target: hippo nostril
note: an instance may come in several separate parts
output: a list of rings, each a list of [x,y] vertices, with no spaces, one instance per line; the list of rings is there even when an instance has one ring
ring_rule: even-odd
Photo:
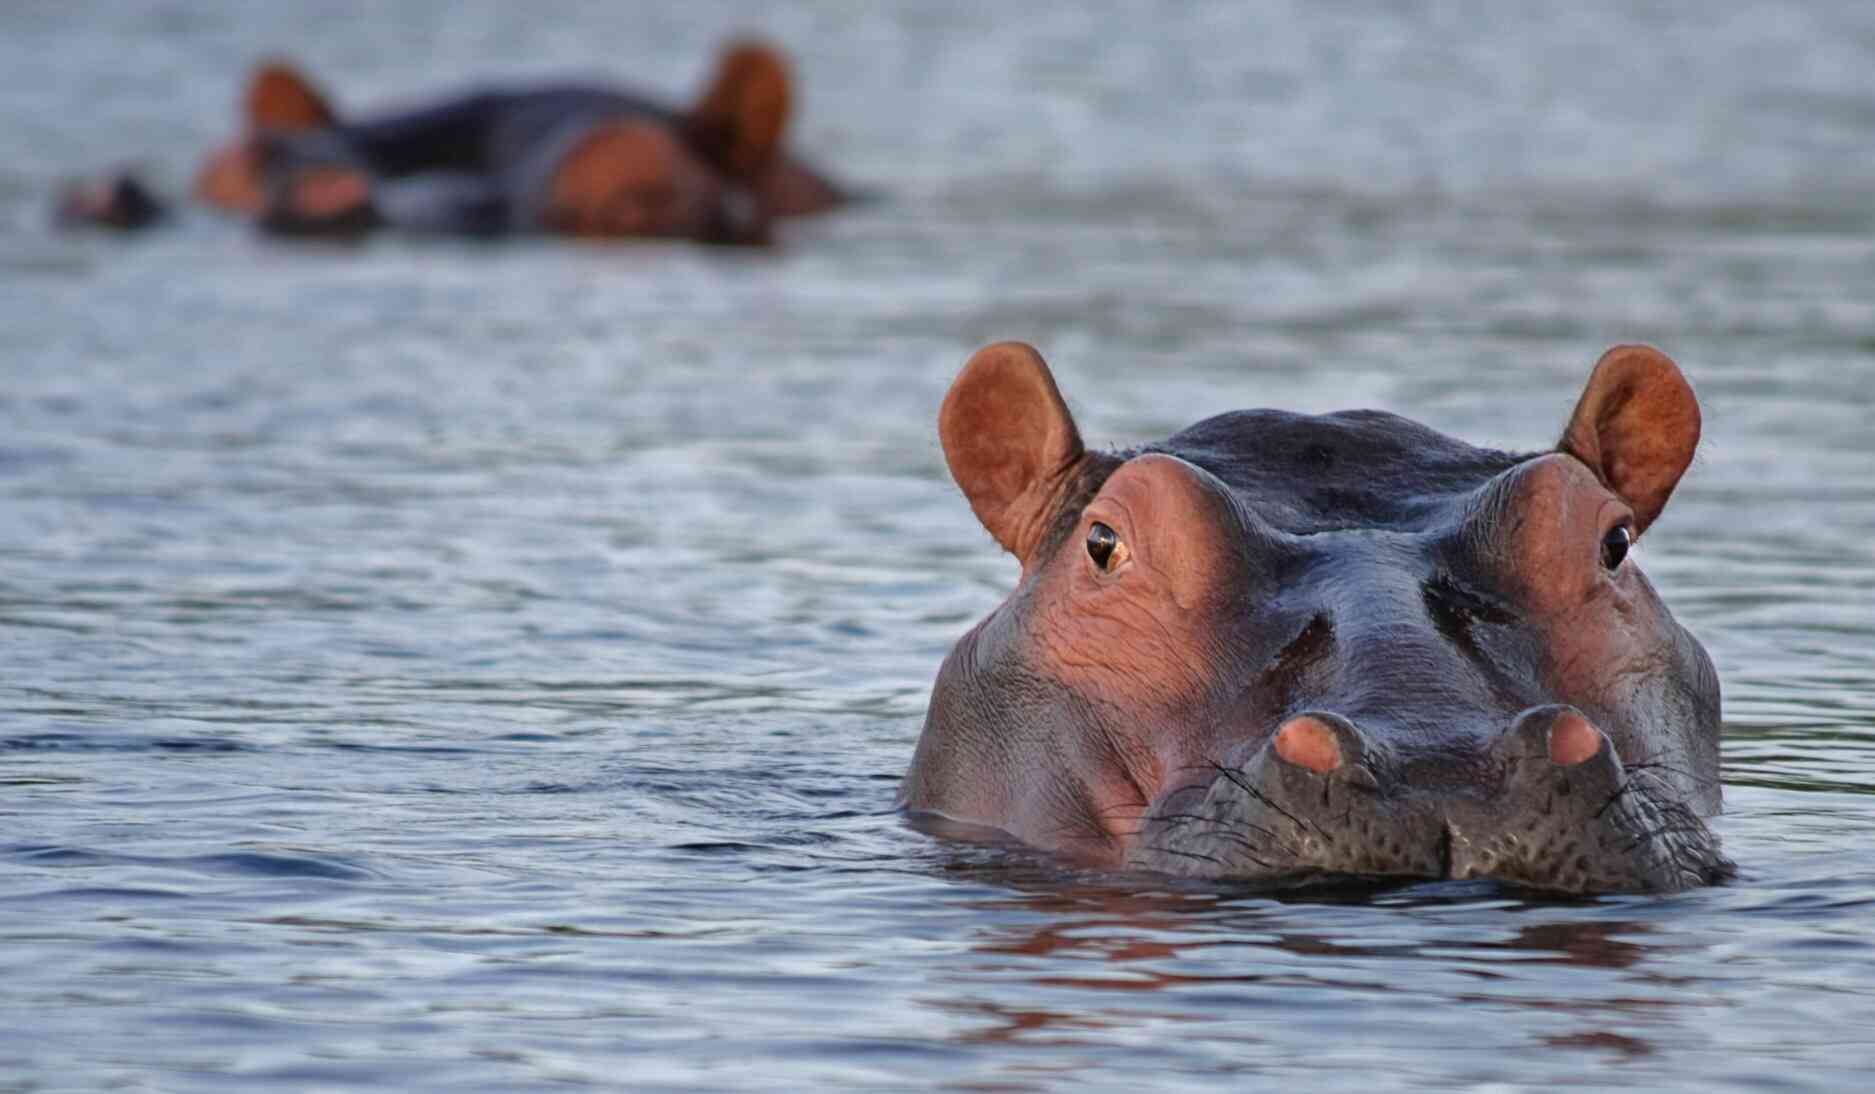
[[[1572,711],[1567,711],[1558,716],[1551,724],[1548,733],[1548,745],[1550,760],[1560,766],[1574,766],[1587,761],[1599,753],[1605,739],[1598,729],[1583,716]]]
[[[1279,757],[1290,763],[1307,768],[1319,774],[1329,774],[1342,765],[1341,750],[1334,729],[1316,717],[1304,715],[1292,719],[1282,725],[1275,734],[1273,745]]]

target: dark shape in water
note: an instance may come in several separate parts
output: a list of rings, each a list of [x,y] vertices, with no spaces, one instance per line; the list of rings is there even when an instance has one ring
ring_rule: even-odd
[[[99,227],[125,231],[139,230],[157,223],[167,215],[167,208],[134,173],[126,170],[69,183],[59,194],[54,211],[54,222],[62,228]]]

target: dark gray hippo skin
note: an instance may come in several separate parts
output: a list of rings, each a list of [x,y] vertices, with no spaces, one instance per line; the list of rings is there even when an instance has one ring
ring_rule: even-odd
[[[1673,891],[1715,882],[1733,872],[1702,818],[1719,812],[1720,685],[1703,647],[1669,614],[1628,549],[1658,517],[1698,444],[1701,415],[1689,384],[1669,358],[1645,346],[1615,347],[1597,365],[1556,450],[1519,454],[1478,448],[1392,414],[1363,410],[1310,417],[1266,409],[1221,414],[1137,451],[1088,452],[1042,359],[1028,346],[1005,342],[977,353],[947,395],[939,426],[950,469],[985,527],[1022,563],[1021,581],[1005,602],[959,641],[942,666],[899,805],[931,831],[1013,838],[1085,865],[1278,884],[1341,878],[1482,878],[1559,892]]]

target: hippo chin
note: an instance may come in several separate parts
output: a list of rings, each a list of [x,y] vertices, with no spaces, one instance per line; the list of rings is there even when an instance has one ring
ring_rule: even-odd
[[[958,642],[941,669],[899,806],[949,831],[992,830],[1087,865],[1280,884],[1337,878],[1478,878],[1565,892],[1673,891],[1718,881],[1733,871],[1702,818],[1719,812],[1720,686],[1704,649],[1667,611],[1629,551],[1660,514],[1698,445],[1700,413],[1691,388],[1671,360],[1649,347],[1619,346],[1600,359],[1555,451],[1517,454],[1477,448],[1392,414],[1362,410],[1311,417],[1263,409],[1222,414],[1134,452],[1088,452],[1040,355],[1013,342],[982,349],[946,396],[939,427],[949,467],[985,528],[1022,563],[1021,580],[1006,601]]]

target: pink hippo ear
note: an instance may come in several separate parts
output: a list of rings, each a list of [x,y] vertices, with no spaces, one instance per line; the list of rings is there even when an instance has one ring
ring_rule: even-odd
[[[1634,508],[1637,536],[1655,520],[1693,457],[1701,432],[1701,413],[1691,387],[1673,361],[1650,346],[1628,345],[1613,347],[1599,360],[1558,446],[1560,451],[1573,455],[1594,470],[1601,481]]]
[[[323,94],[290,63],[277,59],[264,62],[255,69],[244,92],[242,107],[244,119],[251,129],[289,131],[330,127],[337,124],[337,115]]]
[[[980,350],[969,360],[946,396],[939,415],[939,433],[950,470],[982,524],[1002,546],[1026,564],[1039,547],[1061,493],[1086,455],[1081,437],[1046,364],[1035,349],[1023,343],[1005,341]]]

